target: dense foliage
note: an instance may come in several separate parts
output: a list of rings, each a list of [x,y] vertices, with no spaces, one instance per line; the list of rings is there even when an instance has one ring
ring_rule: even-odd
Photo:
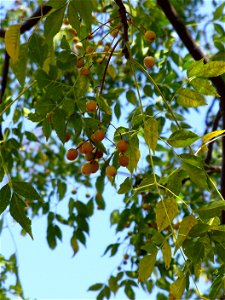
[[[135,299],[135,288],[140,287],[150,294],[154,285],[159,288],[157,299],[190,299],[193,295],[203,299],[224,299],[225,273],[225,240],[224,203],[225,191],[220,181],[225,177],[225,150],[223,138],[225,130],[225,109],[223,109],[225,84],[222,77],[225,72],[224,51],[224,3],[215,0],[208,4],[212,14],[208,15],[202,10],[206,1],[186,0],[166,1],[144,0],[135,1],[65,0],[51,0],[46,2],[39,1],[39,9],[35,1],[15,1],[14,7],[8,9],[1,23],[0,33],[2,74],[0,112],[1,119],[0,146],[0,195],[1,231],[4,227],[4,217],[8,214],[21,225],[23,234],[29,234],[33,239],[31,218],[44,216],[48,219],[47,242],[50,248],[54,249],[63,236],[63,226],[71,227],[71,245],[75,255],[81,244],[85,244],[89,227],[88,221],[97,209],[104,210],[106,205],[103,191],[108,180],[123,198],[123,205],[111,213],[110,221],[118,233],[123,231],[125,239],[108,246],[104,253],[113,256],[124,243],[129,244],[128,251],[124,256],[124,262],[105,283],[94,283],[89,289],[97,292],[97,299],[108,299],[122,287],[129,299]],[[0,256],[1,266],[0,299],[12,294],[23,295],[16,263],[16,254],[8,258]],[[190,121],[190,114],[208,104],[205,125]],[[203,275],[212,283],[209,291],[199,291],[198,282]],[[63,215],[57,208],[59,202],[68,207],[68,215]],[[84,186],[92,191],[90,197],[78,191]],[[8,286],[7,277],[15,274],[15,284]],[[185,30],[179,32],[179,28],[183,24]],[[197,133],[202,126],[202,136]],[[174,7],[170,16],[170,4]]]

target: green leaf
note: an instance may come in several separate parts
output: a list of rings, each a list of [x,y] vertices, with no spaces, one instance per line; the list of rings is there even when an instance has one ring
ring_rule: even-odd
[[[48,118],[45,118],[42,124],[42,128],[44,136],[46,137],[46,141],[48,140],[51,135],[52,129],[51,123],[49,122]]]
[[[61,27],[63,20],[65,10],[66,6],[61,7],[63,8],[58,9],[50,14],[51,15],[48,15],[45,21],[44,28],[44,34],[46,38],[47,41],[52,39],[59,31]]]
[[[114,81],[115,79],[117,74],[116,70],[113,65],[109,65],[107,69],[107,73]]]
[[[71,241],[70,241],[72,249],[73,249],[73,256],[75,256],[79,249],[78,241],[77,240],[76,235],[74,235],[71,237]]]
[[[11,192],[10,188],[8,184],[4,185],[0,190],[0,214],[2,214],[5,209],[6,209],[10,202],[11,196]]]
[[[120,187],[118,191],[118,194],[124,194],[130,191],[132,187],[132,179],[129,177],[127,177],[124,181],[124,182],[120,184]]]
[[[168,269],[170,268],[170,265],[172,257],[172,253],[171,248],[168,242],[166,240],[163,244],[162,249],[161,248],[165,264],[165,268]]]
[[[112,291],[115,295],[117,291],[119,287],[119,286],[117,282],[117,278],[113,276],[110,276],[110,277],[108,281],[108,285],[111,291]]]
[[[63,143],[65,142],[66,128],[66,118],[65,113],[64,111],[60,109],[56,109],[53,114],[52,123],[53,127],[55,130],[57,134],[57,135],[62,142]]]
[[[66,186],[65,182],[58,180],[57,185],[59,197],[59,200],[62,200],[64,197],[67,190],[67,184]]]
[[[196,62],[192,64],[188,71],[188,76],[189,78],[194,76],[199,77],[207,78],[211,77],[215,77],[223,74],[224,72],[225,74],[225,62],[221,61],[211,61],[205,64],[204,63],[202,58],[200,61],[196,61]]]
[[[161,201],[157,203],[156,208],[156,220],[157,226],[159,231],[161,231],[167,227],[171,224],[172,224],[172,220],[174,219],[178,212],[178,206],[176,200],[173,198],[169,198],[171,199],[166,199]]]
[[[225,201],[220,200],[218,201],[213,201],[208,204],[204,205],[204,206],[197,210],[196,209],[196,213],[198,213],[201,218],[211,218],[216,216],[220,216],[223,209],[224,211],[225,209]]]
[[[203,144],[204,143],[206,143],[215,137],[216,137],[224,133],[225,131],[225,130],[218,130],[210,132],[206,134],[202,137]]]
[[[136,105],[137,101],[137,99],[136,95],[134,91],[130,89],[130,91],[129,89],[126,93],[126,97],[128,101],[129,102],[134,105]]]
[[[169,299],[178,300],[182,299],[182,296],[184,292],[186,285],[186,277],[184,276],[177,278],[175,282],[170,285],[170,288]]]
[[[100,95],[100,96],[96,98],[98,99],[96,99],[100,110],[105,112],[107,114],[112,115],[112,111],[107,101],[104,97]]]
[[[139,282],[142,282],[147,280],[151,274],[154,268],[154,267],[156,260],[157,252],[157,248],[155,248],[155,249],[149,256],[149,254],[143,257],[140,261],[139,267],[138,270],[138,278]]]
[[[183,153],[183,154],[180,155],[181,158],[183,162],[196,167],[203,169],[204,161],[203,163],[202,158],[195,155]]]
[[[81,25],[80,19],[78,13],[78,11],[76,7],[76,1],[70,1],[69,5],[68,6],[68,18],[71,26],[75,29],[76,29],[78,36],[80,35],[80,23]]]
[[[13,63],[15,64],[18,60],[19,59],[20,45],[20,25],[12,25],[6,30],[5,35],[5,44],[6,50],[8,54],[11,58]]]
[[[223,15],[223,11],[225,6],[225,2],[222,2],[216,9],[213,14],[214,18],[213,16],[213,20],[217,20],[221,18]]]
[[[150,149],[155,150],[156,148],[159,134],[158,133],[158,124],[157,120],[152,117],[148,117],[144,122],[144,137],[146,142]]]
[[[200,138],[200,136],[199,136],[193,132],[188,130],[182,129],[176,131],[171,134],[167,141],[171,146],[176,148],[185,147],[189,146]]]
[[[12,183],[14,191],[21,196],[30,200],[41,200],[41,198],[40,196],[31,184],[26,182],[20,181],[14,181],[13,179]]]
[[[178,249],[179,249],[183,242],[187,237],[189,232],[192,228],[192,227],[198,223],[198,222],[193,215],[188,215],[190,216],[185,217],[180,224],[178,233],[178,237],[176,241],[176,247],[174,253],[176,253]]]
[[[196,167],[190,164],[184,163],[183,162],[182,167],[182,168],[187,172],[190,177],[191,181],[201,188],[204,189],[209,189],[208,183],[207,174],[204,170],[198,167]]]
[[[32,61],[36,62],[41,68],[48,56],[48,45],[45,39],[41,36],[35,33],[33,33],[30,38],[29,41],[29,55]]]
[[[194,91],[188,88],[182,88],[184,89],[180,89],[177,93],[178,95],[177,100],[178,104],[184,107],[196,107],[204,105],[208,105],[207,104],[204,99],[204,97],[197,92]]]
[[[196,91],[201,94],[215,96],[220,97],[216,90],[210,81],[206,79],[200,78],[196,78],[190,81],[191,84]]]
[[[126,157],[127,155],[129,159],[129,163],[127,167],[128,169],[131,173],[135,170],[136,170],[138,162],[140,158],[139,141],[137,135],[133,135],[129,140],[129,147],[127,151],[126,152]]]
[[[76,9],[78,12],[80,16],[86,24],[88,28],[89,32],[91,32],[92,18],[92,11],[94,11],[96,7],[97,4],[95,0],[85,0],[87,1],[80,0],[76,0],[74,6],[75,4]]]
[[[151,175],[149,175],[144,178],[143,179],[139,185],[133,189],[135,193],[136,192],[139,193],[148,192],[152,190],[152,189],[155,185],[155,182],[154,177],[151,173]]]
[[[33,239],[31,228],[31,220],[26,216],[25,212],[26,206],[24,202],[17,194],[13,193],[12,198],[10,204],[10,213],[11,215],[21,226],[31,237]]]
[[[217,276],[215,280],[214,280],[210,289],[210,293],[209,295],[210,299],[216,299],[220,297],[224,291],[225,289],[225,275],[223,274],[221,274]]]
[[[12,69],[17,79],[22,87],[24,86],[26,75],[27,60],[28,56],[28,51],[27,44],[24,44],[20,46],[20,50],[19,57],[16,63],[12,63],[11,66]]]
[[[97,283],[93,285],[88,288],[88,291],[95,291],[100,290],[103,286],[103,284],[101,283]]]
[[[179,195],[180,192],[182,187],[182,181],[186,176],[186,172],[180,168],[178,168],[169,175],[167,183],[167,188],[171,191],[176,195]]]
[[[51,223],[50,223],[47,228],[47,241],[50,248],[53,249],[55,248],[57,244],[56,237],[55,226]]]

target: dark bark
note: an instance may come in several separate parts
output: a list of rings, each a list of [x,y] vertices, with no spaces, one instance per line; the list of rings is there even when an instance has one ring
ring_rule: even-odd
[[[170,3],[169,0],[157,0],[157,4],[159,5],[166,16],[182,41],[192,56],[195,60],[199,60],[203,58],[205,62],[209,62],[207,58],[199,46],[196,44],[187,28],[180,18],[175,9]],[[210,78],[211,81],[220,96],[220,111],[222,119],[222,128],[225,129],[225,83],[221,76]],[[222,138],[222,155],[221,178],[221,193],[224,199],[225,197],[225,138]],[[225,224],[225,211],[223,211],[221,217],[221,224]]]

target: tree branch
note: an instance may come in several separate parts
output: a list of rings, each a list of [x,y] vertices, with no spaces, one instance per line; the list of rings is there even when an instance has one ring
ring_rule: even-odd
[[[179,17],[174,7],[170,4],[169,0],[157,0],[157,4],[159,5],[166,16],[174,28],[180,38],[192,56],[195,60],[199,60],[203,58],[205,62],[208,62],[208,58],[205,55],[201,49],[195,42],[192,37],[190,33],[187,29],[185,25]],[[225,83],[221,76],[217,76],[219,77],[215,77],[209,78],[215,87],[217,91],[220,96],[220,108],[222,120],[222,128],[225,129]],[[225,199],[225,139],[223,136],[222,141],[222,153],[221,187],[221,194]],[[225,211],[223,211],[221,217],[221,224],[225,224]]]

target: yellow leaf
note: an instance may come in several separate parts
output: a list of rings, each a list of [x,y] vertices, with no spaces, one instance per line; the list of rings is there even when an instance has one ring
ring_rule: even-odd
[[[144,137],[147,144],[152,150],[156,150],[155,149],[157,145],[158,137],[158,124],[157,119],[156,121],[153,117],[149,117],[144,123]]]
[[[12,25],[6,30],[5,37],[5,42],[6,50],[8,54],[11,58],[13,63],[15,64],[18,60],[19,56],[20,44],[20,25]]]
[[[171,261],[172,255],[171,248],[167,241],[165,241],[162,247],[162,252],[165,264],[166,269],[169,269]]]
[[[210,132],[206,134],[202,137],[203,144],[204,143],[205,143],[209,141],[215,137],[220,135],[225,132],[225,130],[218,130]]]
[[[156,219],[158,230],[161,231],[167,227],[172,223],[172,221],[177,214],[178,212],[178,206],[175,199],[173,198],[169,198],[171,199],[166,199],[157,203],[156,208]]]
[[[178,237],[176,241],[176,242],[175,254],[178,249],[179,249],[183,242],[187,237],[188,234],[192,227],[198,223],[198,222],[193,215],[191,215],[186,217],[185,217],[181,223],[180,224],[178,233]]]
[[[151,274],[154,268],[154,267],[156,260],[157,252],[157,248],[154,252],[149,255],[144,256],[140,261],[138,273],[138,278],[139,282],[142,282],[148,279],[148,278]]]

